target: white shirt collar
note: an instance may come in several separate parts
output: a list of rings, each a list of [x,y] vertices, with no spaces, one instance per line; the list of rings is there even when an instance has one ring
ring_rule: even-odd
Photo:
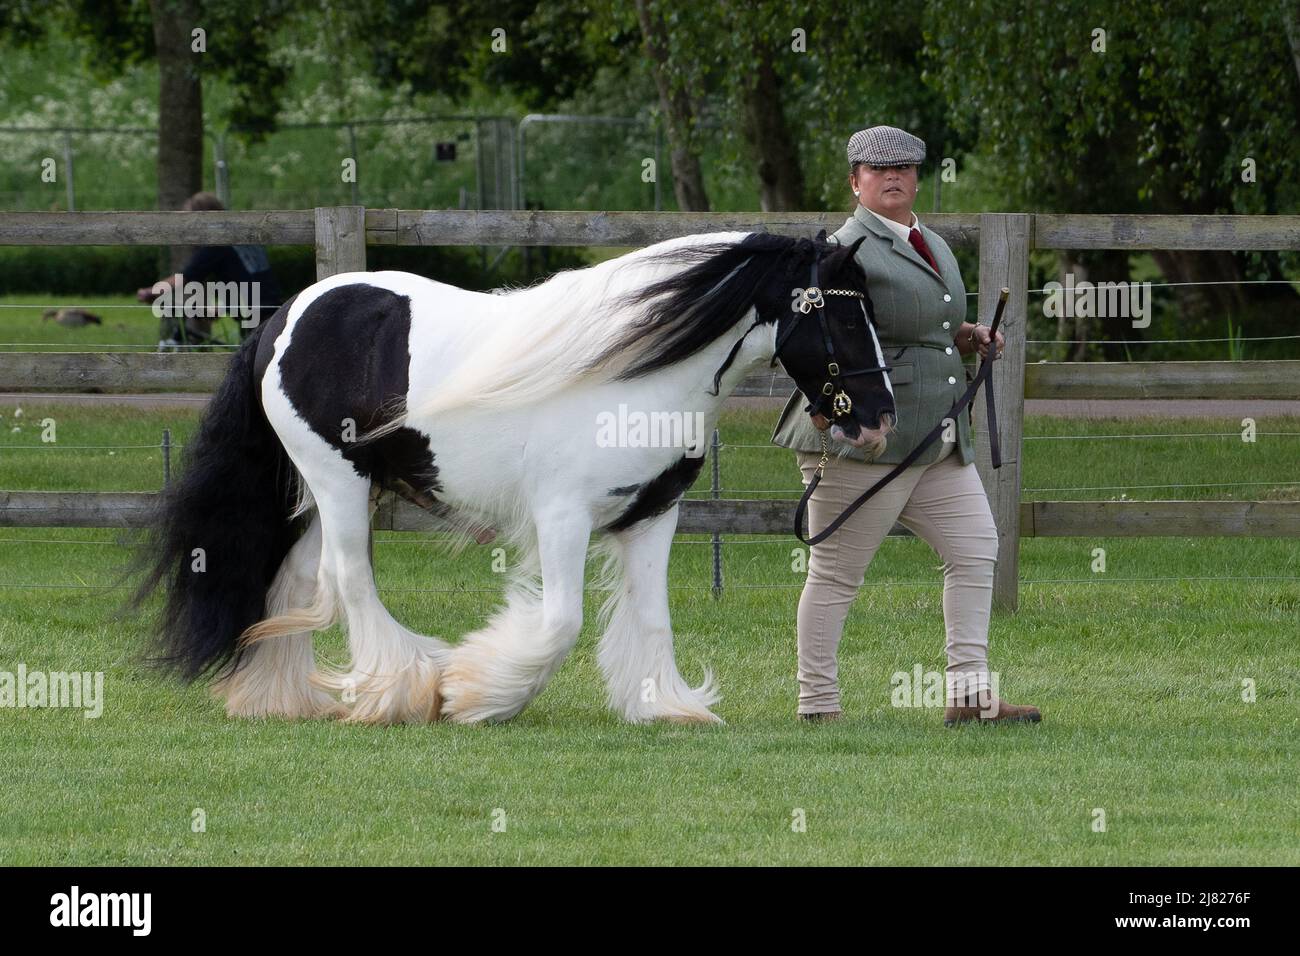
[[[911,229],[919,227],[919,220],[913,211],[912,216],[912,222],[911,226],[905,226],[893,220],[880,215],[873,210],[867,209],[874,216],[887,226],[905,242],[907,242],[910,234]]]

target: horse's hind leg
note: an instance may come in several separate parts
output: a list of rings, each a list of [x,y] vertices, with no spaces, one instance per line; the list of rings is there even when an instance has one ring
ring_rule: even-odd
[[[639,523],[626,530],[612,534],[612,558],[620,565],[621,577],[601,614],[608,622],[598,645],[598,662],[606,680],[610,706],[630,721],[720,722],[708,708],[719,698],[708,673],[702,686],[692,689],[679,673],[675,661],[668,602],[668,568],[670,551],[677,520],[677,507],[662,515]]]
[[[440,702],[438,688],[441,664],[445,661],[447,645],[409,630],[396,621],[379,600],[370,557],[371,481],[356,474],[350,463],[330,451],[332,456],[304,475],[311,488],[322,523],[322,550],[317,587],[317,604],[333,602],[342,614],[352,657],[351,670],[318,674],[315,682],[339,693],[344,704],[350,705],[347,721],[376,723],[422,722],[437,719]]]
[[[225,698],[229,716],[250,717],[278,716],[293,718],[311,718],[343,715],[345,711],[338,702],[311,682],[316,672],[310,624],[300,623],[298,630],[249,644],[243,651],[238,668],[215,682],[212,693]],[[292,611],[309,606],[314,598],[321,548],[321,522],[314,516],[308,529],[292,548],[277,573],[267,597],[267,620],[281,620]]]
[[[523,569],[507,594],[507,605],[495,615],[483,629],[470,634],[452,649],[442,683],[443,715],[460,722],[509,719],[536,696],[576,642],[582,623],[585,563],[591,528],[589,519],[581,509],[554,509],[537,518],[537,548],[523,556]],[[540,596],[536,584],[536,572],[540,564],[542,583]]]

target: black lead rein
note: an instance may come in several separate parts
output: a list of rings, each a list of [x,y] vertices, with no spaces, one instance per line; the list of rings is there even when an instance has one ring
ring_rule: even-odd
[[[842,513],[823,530],[811,538],[804,538],[802,530],[809,500],[821,481],[829,456],[826,432],[822,432],[822,455],[812,479],[798,504],[794,518],[794,533],[801,542],[813,546],[827,539],[853,514],[882,488],[894,479],[917,459],[942,433],[945,421],[951,419],[956,424],[960,413],[970,404],[981,385],[987,381],[989,386],[985,391],[991,463],[994,470],[1001,467],[1000,449],[991,378],[992,364],[997,354],[996,335],[1009,294],[1009,289],[1002,288],[990,329],[990,354],[981,364],[974,378],[946,416],[936,424],[912,451],[886,475],[849,505]]]

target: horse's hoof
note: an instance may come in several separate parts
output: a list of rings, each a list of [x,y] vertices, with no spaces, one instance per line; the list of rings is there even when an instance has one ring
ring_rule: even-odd
[[[707,710],[697,712],[675,712],[652,716],[650,719],[655,722],[659,722],[688,725],[724,724],[724,720]]]

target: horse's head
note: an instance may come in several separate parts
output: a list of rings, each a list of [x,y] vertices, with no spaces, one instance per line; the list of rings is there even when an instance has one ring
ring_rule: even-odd
[[[867,446],[874,457],[884,450],[886,434],[897,420],[894,398],[882,352],[874,328],[874,315],[863,272],[854,257],[861,238],[850,246],[827,244],[820,235],[804,283],[789,289],[783,310],[778,306],[775,356],[810,403],[806,411],[823,416],[831,425],[831,435],[856,447]]]

